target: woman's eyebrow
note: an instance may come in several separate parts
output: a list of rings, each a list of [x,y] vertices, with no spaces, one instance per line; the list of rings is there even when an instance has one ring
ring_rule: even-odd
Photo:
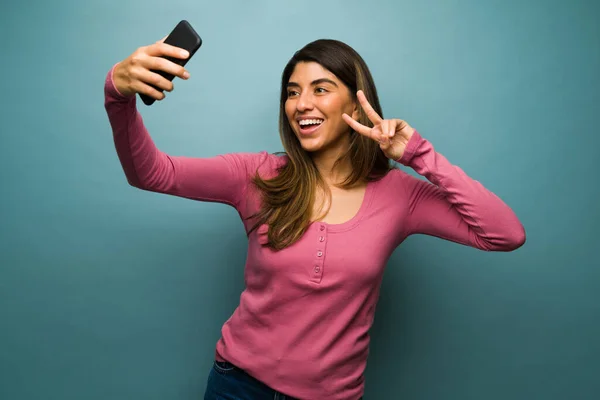
[[[312,87],[313,86],[324,83],[328,83],[331,84],[336,87],[338,86],[333,80],[326,78],[319,78],[321,79],[317,79],[311,82]],[[294,82],[288,82],[287,87],[300,87],[300,85],[298,83]]]

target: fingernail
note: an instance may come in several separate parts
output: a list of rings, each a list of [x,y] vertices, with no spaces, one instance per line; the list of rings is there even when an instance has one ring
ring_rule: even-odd
[[[184,71],[183,76],[186,80],[187,79],[190,77],[190,74],[186,71]]]
[[[184,50],[181,50],[180,55],[185,58],[189,57],[188,56],[188,52]]]

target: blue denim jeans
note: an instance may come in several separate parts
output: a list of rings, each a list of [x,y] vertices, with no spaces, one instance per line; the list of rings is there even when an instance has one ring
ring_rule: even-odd
[[[215,361],[209,375],[204,400],[299,400],[289,396],[278,392],[252,377],[241,369],[227,362],[223,362]]]
[[[292,397],[283,394],[274,390],[263,383],[252,377],[242,370],[227,362],[223,362],[215,361],[209,375],[204,400],[297,400]]]

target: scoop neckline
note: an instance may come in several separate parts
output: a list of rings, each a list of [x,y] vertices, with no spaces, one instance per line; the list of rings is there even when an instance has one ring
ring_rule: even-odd
[[[329,232],[339,232],[351,229],[359,223],[366,211],[369,207],[371,202],[374,189],[374,185],[376,184],[376,181],[368,181],[366,184],[365,192],[360,206],[358,210],[355,215],[348,220],[344,222],[338,223],[329,223],[321,221],[314,221],[310,224],[318,227],[319,226],[325,226]]]

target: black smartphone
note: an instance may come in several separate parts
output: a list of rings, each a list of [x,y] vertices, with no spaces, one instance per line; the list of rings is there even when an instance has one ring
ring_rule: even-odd
[[[182,66],[185,66],[202,44],[202,39],[187,20],[181,20],[164,41],[164,43],[184,49],[189,52],[189,57],[185,59],[174,58],[165,56],[164,58]],[[155,99],[144,94],[138,93],[143,102],[148,106],[154,103]],[[161,75],[170,81],[174,79],[174,75],[161,71],[152,71]],[[164,91],[153,85],[150,85],[161,92]]]

